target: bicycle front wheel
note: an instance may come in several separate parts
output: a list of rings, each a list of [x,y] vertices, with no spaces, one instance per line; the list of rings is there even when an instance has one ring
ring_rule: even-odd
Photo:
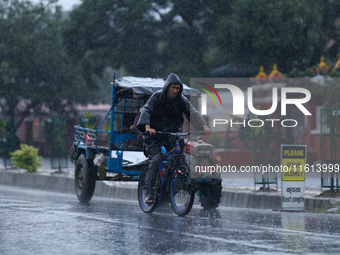
[[[195,193],[195,180],[190,178],[190,170],[189,166],[187,162],[183,161],[175,167],[172,173],[170,187],[170,197],[172,208],[176,214],[180,216],[184,216],[189,213],[193,205]]]
[[[146,178],[149,166],[149,164],[146,164],[141,172],[138,182],[138,199],[141,210],[146,213],[150,213],[154,211],[156,208],[158,204],[159,198],[156,189],[155,199],[153,204],[149,205],[146,202],[145,204],[145,200],[147,196],[147,178]]]

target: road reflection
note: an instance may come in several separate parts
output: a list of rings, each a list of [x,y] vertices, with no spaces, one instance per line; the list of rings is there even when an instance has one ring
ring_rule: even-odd
[[[211,253],[226,254],[319,253],[337,254],[340,249],[340,215],[334,215],[303,213],[293,213],[264,210],[229,208],[220,208],[216,210],[206,211],[196,207],[185,217],[178,217],[172,210],[170,204],[165,204],[151,214],[142,213],[137,202],[120,201],[95,197],[88,205],[82,205],[74,195],[68,195],[21,189],[16,189],[0,186],[0,254],[78,254],[82,253],[105,254],[206,254]]]
[[[302,213],[297,213],[291,212],[293,213],[282,213],[281,216],[281,223],[283,239],[286,251],[287,252],[293,252],[298,250],[298,251],[302,253],[306,253],[308,250],[308,246],[305,235],[306,228],[305,225],[305,221],[306,215]]]

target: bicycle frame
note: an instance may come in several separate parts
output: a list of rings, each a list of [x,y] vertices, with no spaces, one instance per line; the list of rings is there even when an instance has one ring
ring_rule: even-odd
[[[168,181],[171,174],[171,172],[170,170],[173,166],[173,162],[175,162],[175,160],[174,159],[178,156],[176,155],[181,155],[183,154],[179,151],[178,153],[175,147],[165,155],[162,159],[160,163],[160,177],[162,189],[164,191],[166,190]],[[169,160],[167,169],[165,175],[165,179],[164,177],[164,173],[163,162],[167,159]],[[176,147],[177,145],[178,141],[176,141]],[[164,148],[163,146],[162,149]]]
[[[174,165],[175,159],[182,155],[184,160],[184,158],[185,158],[183,153],[181,153],[180,147],[178,139],[181,136],[189,135],[191,133],[181,133],[163,132],[157,131],[157,133],[162,134],[166,134],[175,135],[177,139],[176,138],[176,143],[174,148],[168,152],[166,152],[164,146],[162,146],[162,150],[163,154],[165,154],[160,163],[160,176],[162,192],[166,190],[168,181],[170,176],[171,176],[171,172],[170,170]],[[169,160],[167,169],[165,175],[165,179],[164,176],[164,169],[163,164],[164,160],[168,160],[167,159]],[[201,134],[201,132],[197,132],[197,134]]]

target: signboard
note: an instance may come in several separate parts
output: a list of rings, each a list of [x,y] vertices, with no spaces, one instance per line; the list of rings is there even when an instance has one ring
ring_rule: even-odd
[[[281,209],[286,210],[304,210],[305,204],[305,167],[307,152],[307,146],[303,145],[281,145],[281,159],[282,169],[281,194]]]

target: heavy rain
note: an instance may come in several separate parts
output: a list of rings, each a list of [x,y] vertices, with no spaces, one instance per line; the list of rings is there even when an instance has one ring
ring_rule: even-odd
[[[295,254],[314,254],[337,253],[339,249],[340,197],[340,139],[340,2],[331,0],[183,0],[120,1],[116,0],[0,0],[0,254],[7,254]],[[155,185],[149,181],[153,160],[157,160]],[[159,122],[167,123],[163,130],[153,130]],[[166,79],[174,76],[177,80],[166,84]]]

